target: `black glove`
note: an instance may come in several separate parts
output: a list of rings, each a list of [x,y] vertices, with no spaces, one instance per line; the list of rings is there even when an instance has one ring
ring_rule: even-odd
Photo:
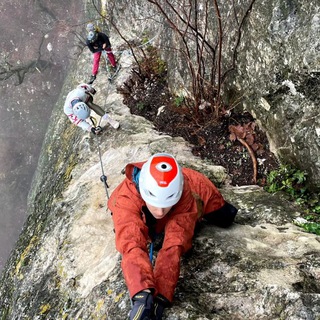
[[[93,127],[91,128],[91,132],[96,135],[97,135],[101,134],[102,130],[101,126],[96,126],[98,127]]]
[[[204,215],[203,218],[206,221],[211,224],[213,224],[217,226],[222,228],[226,228],[232,225],[233,222],[237,213],[238,209],[234,207],[234,206],[227,202],[225,202],[224,206],[217,210],[210,213]]]
[[[164,311],[164,308],[170,306],[170,301],[160,294],[154,298],[154,305],[153,314],[151,319],[154,320],[162,320],[162,316]]]
[[[133,307],[130,313],[130,320],[151,320],[151,314],[153,306],[153,297],[151,293],[142,291],[138,293],[132,298]]]

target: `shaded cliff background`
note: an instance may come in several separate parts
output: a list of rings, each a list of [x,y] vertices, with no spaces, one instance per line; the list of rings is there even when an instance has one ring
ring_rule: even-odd
[[[97,103],[108,108],[121,125],[120,130],[115,131],[107,127],[102,137],[94,137],[71,125],[66,118],[61,107],[68,92],[86,77],[87,67],[91,60],[91,53],[85,48],[73,68],[67,75],[56,105],[53,111],[29,197],[28,219],[15,249],[11,255],[0,282],[0,315],[2,319],[126,319],[130,306],[129,297],[120,271],[120,258],[115,250],[111,216],[106,207],[107,195],[100,179],[102,165],[108,177],[110,193],[123,178],[121,171],[127,162],[146,159],[152,153],[165,150],[174,154],[182,165],[190,166],[208,175],[220,187],[224,197],[239,208],[239,213],[232,228],[225,230],[210,226],[202,226],[201,232],[196,236],[192,255],[184,257],[173,307],[166,311],[164,319],[263,319],[318,320],[320,315],[320,263],[319,258],[320,244],[318,236],[306,233],[292,223],[301,215],[301,209],[286,201],[280,194],[270,195],[257,186],[231,187],[226,184],[228,178],[224,169],[192,155],[188,144],[180,138],[175,138],[155,132],[151,123],[142,117],[131,115],[116,90],[130,75],[133,58],[122,38],[113,32],[112,41],[119,57],[122,68],[115,84],[110,84],[101,73],[94,85],[98,92],[94,98]],[[127,37],[141,43],[141,35],[146,33],[156,46],[165,41],[170,31],[151,23],[146,17],[160,18],[158,13],[144,2],[137,1],[127,2],[117,1],[116,5],[106,12],[122,15],[126,20],[118,20]],[[253,12],[253,18],[264,23],[282,21],[282,16],[271,14],[283,6],[284,1],[260,2]],[[307,18],[315,21],[319,10],[315,3],[303,4],[312,9],[300,21],[299,28],[308,27]],[[318,119],[314,116],[306,130],[316,133]],[[288,58],[299,48],[288,43]],[[317,112],[318,105],[310,103],[309,112]],[[317,140],[317,136],[313,134],[313,139],[305,141],[306,145]],[[290,92],[280,90],[284,100]],[[306,94],[304,102],[313,100]],[[275,54],[282,49],[274,46]],[[258,71],[256,81],[263,75]],[[301,118],[299,112],[294,124]],[[178,74],[173,65],[171,71]],[[287,111],[284,104],[281,113]],[[253,70],[260,71],[258,65]],[[254,81],[254,74],[249,81]],[[276,66],[281,69],[282,63]]]
[[[1,271],[17,239],[27,215],[27,197],[45,134],[47,130],[51,113],[62,87],[70,63],[76,59],[78,50],[75,35],[76,31],[81,32],[84,24],[83,17],[84,5],[76,1],[70,1],[66,3],[62,1],[5,1],[0,4],[1,55],[0,60],[0,93],[1,97],[0,110],[0,214],[0,269]]]
[[[270,1],[258,0],[244,0],[237,3],[225,1],[219,5],[223,30],[222,63],[221,73],[230,69],[224,81],[223,98],[226,108],[242,107],[250,112],[255,118],[260,127],[266,131],[272,150],[282,162],[289,163],[307,172],[311,183],[319,186],[320,176],[320,100],[319,96],[320,74],[320,42],[319,38],[320,28],[320,4],[312,1],[307,3],[300,0],[274,0]],[[219,40],[219,32],[214,6],[203,0],[198,5],[196,15],[191,14],[190,19],[193,28],[187,27],[185,22],[168,6],[161,1],[157,1],[161,10],[147,2],[136,0],[130,6],[126,6],[124,1],[108,1],[107,5],[108,19],[121,30],[127,30],[124,34],[127,38],[141,37],[155,40],[164,60],[168,62],[168,75],[171,88],[178,96],[192,93],[192,78],[188,72],[190,63],[198,67],[197,54],[199,43],[195,34],[200,38],[204,37],[218,51],[216,45]],[[211,66],[213,58],[210,49],[206,48],[202,53],[203,63]],[[190,45],[190,56],[186,55],[185,42]],[[180,30],[185,36],[184,43],[176,29]],[[185,18],[190,7],[186,5]],[[120,18],[127,16],[126,21]],[[173,20],[175,27],[170,24]]]

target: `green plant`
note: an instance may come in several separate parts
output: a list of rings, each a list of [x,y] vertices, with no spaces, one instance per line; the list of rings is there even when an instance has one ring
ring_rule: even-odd
[[[141,77],[146,78],[155,77],[159,79],[163,79],[166,77],[167,69],[167,65],[165,61],[160,58],[158,52],[157,48],[156,48],[151,45],[149,45],[145,48],[140,48],[143,53],[143,57],[139,62],[140,70],[139,72]]]
[[[141,41],[143,45],[147,44],[149,41],[149,39],[147,35],[143,34],[143,37]]]
[[[303,228],[304,229],[309,232],[312,233],[319,235],[320,235],[320,224],[315,222],[313,222],[309,223],[311,222],[307,223],[302,226]]]
[[[185,99],[184,96],[180,95],[182,96],[178,96],[174,98],[174,103],[176,107],[177,107],[181,106],[184,102]]]
[[[142,102],[138,102],[137,107],[139,111],[141,111],[146,107],[144,103]]]
[[[302,228],[307,231],[307,232],[312,233],[319,235],[320,235],[320,224],[319,222],[307,221],[311,218],[309,216],[309,219],[298,218],[294,220],[294,224]],[[314,218],[313,216],[312,219]]]
[[[301,197],[306,193],[306,189],[305,184],[307,178],[307,174],[306,172],[295,169],[288,165],[281,165],[279,169],[270,172],[267,178],[267,184],[265,190],[272,193],[279,191],[283,191],[290,195],[292,199],[299,200],[299,198],[301,202]]]
[[[156,59],[155,70],[158,75],[162,75],[166,73],[167,66],[165,61],[160,58],[158,58]]]
[[[282,191],[289,195],[290,199],[304,208],[306,215],[302,222],[295,223],[307,231],[315,234],[320,235],[320,218],[318,214],[320,214],[320,199],[319,192],[309,190],[307,186],[307,173],[303,171],[293,168],[288,165],[281,165],[279,169],[270,172],[267,178],[267,183],[265,187],[265,190],[270,193],[274,193],[278,191]]]

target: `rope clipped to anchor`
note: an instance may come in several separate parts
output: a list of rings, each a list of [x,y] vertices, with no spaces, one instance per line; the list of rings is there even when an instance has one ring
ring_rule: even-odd
[[[101,153],[100,142],[98,144],[98,148],[99,158],[102,174],[100,177],[100,181],[104,184],[104,186],[106,193],[108,199],[109,199],[109,195],[108,190],[109,186],[107,182],[107,176],[105,175],[103,165]],[[95,125],[96,127],[97,122],[95,118],[91,116],[90,119],[94,127]],[[100,118],[99,125],[101,120]]]
[[[105,189],[108,200],[109,199],[109,195],[108,190],[109,187],[107,181],[107,176],[105,175],[102,161],[101,153],[100,144],[98,144],[98,149],[100,162],[102,174],[100,177],[100,181],[103,182]]]

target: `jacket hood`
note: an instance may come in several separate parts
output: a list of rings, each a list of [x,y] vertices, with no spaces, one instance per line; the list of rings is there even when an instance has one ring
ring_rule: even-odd
[[[142,162],[130,163],[126,165],[125,170],[125,174],[127,178],[131,181],[133,181],[133,175],[134,167],[136,167],[140,169],[141,169],[143,165],[146,161],[144,161]]]

